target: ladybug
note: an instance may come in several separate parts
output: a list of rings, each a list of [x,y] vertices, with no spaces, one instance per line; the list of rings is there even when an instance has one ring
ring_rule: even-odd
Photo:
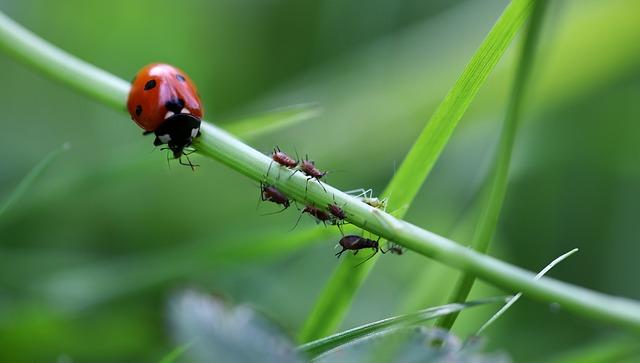
[[[145,130],[144,135],[154,133],[156,137],[154,141],[155,147],[166,143],[176,159],[180,159],[184,153],[184,149],[191,145],[194,138],[200,135],[201,118],[203,117],[203,108],[196,87],[189,77],[181,70],[168,64],[154,63],[146,66],[139,71],[133,80],[127,103],[128,110],[132,118],[139,126]]]

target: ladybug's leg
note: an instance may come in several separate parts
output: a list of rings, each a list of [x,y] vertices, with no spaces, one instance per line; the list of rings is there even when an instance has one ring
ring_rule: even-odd
[[[143,136],[145,136],[153,133],[153,131],[144,131],[143,134]]]
[[[156,138],[154,140],[154,146],[158,146],[163,144],[163,143],[156,135]]]
[[[199,167],[199,165],[195,164],[193,164],[190,160],[187,155],[184,155],[187,160],[187,163],[183,162],[182,158],[180,157],[178,158],[181,165],[189,166],[194,172],[196,167]]]

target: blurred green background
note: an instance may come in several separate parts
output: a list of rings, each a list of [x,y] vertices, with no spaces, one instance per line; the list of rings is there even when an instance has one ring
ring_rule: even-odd
[[[92,362],[157,361],[175,346],[166,317],[166,300],[177,289],[191,285],[238,303],[248,303],[267,313],[295,336],[336,264],[332,250],[340,234],[332,229],[318,240],[281,251],[250,255],[259,240],[277,240],[317,227],[305,218],[295,233],[289,231],[298,215],[294,208],[274,216],[260,216],[274,209],[268,204],[255,207],[259,194],[255,183],[210,160],[195,157],[201,166],[196,172],[167,162],[129,118],[71,91],[0,54],[0,104],[0,143],[5,156],[0,159],[0,202],[6,199],[27,172],[50,151],[69,141],[73,148],[59,156],[20,201],[0,217],[0,362]],[[0,10],[46,39],[77,56],[128,80],[146,63],[161,61],[181,67],[198,83],[209,121],[229,120],[300,102],[318,102],[325,110],[320,117],[250,141],[251,145],[266,152],[274,146],[309,154],[323,168],[334,171],[327,181],[344,190],[366,187],[381,192],[417,134],[508,2],[503,0],[469,1],[421,0],[317,1],[275,0],[157,1],[0,0]],[[581,251],[550,272],[551,276],[606,293],[640,299],[638,279],[640,187],[640,2],[634,0],[551,2],[523,122],[517,141],[510,186],[492,254],[527,269],[539,270],[557,256],[577,246]],[[487,168],[504,115],[514,71],[513,45],[471,106],[406,219],[457,241],[468,242],[476,217],[478,189]],[[618,337],[619,331],[524,298],[487,332],[490,348],[508,351],[515,361],[536,361]],[[457,273],[424,258],[411,254],[383,257],[357,297],[344,328],[401,312],[443,303]],[[455,330],[463,336],[475,331],[497,308],[485,307],[464,313]],[[471,294],[476,297],[503,293],[480,282]]]

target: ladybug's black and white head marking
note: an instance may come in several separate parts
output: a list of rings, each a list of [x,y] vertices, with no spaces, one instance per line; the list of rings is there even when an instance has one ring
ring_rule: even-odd
[[[168,116],[167,116],[164,123],[154,131],[156,138],[154,142],[154,145],[168,144],[169,148],[173,153],[175,158],[178,158],[182,155],[184,148],[190,146],[193,141],[193,139],[199,135],[201,122],[199,118],[195,117],[188,113],[168,114],[172,111],[167,111]]]

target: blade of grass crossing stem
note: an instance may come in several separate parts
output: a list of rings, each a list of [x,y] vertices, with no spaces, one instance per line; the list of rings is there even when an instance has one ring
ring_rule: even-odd
[[[497,226],[507,187],[509,170],[514,142],[521,116],[522,105],[525,91],[528,85],[536,48],[547,2],[546,0],[538,0],[534,6],[531,18],[525,34],[510,101],[501,133],[494,163],[493,171],[487,181],[488,196],[482,209],[474,234],[471,246],[475,250],[481,253],[486,253]],[[448,302],[461,302],[465,301],[475,281],[475,276],[467,273],[460,276],[457,281]],[[451,314],[437,321],[436,326],[447,329],[451,329],[459,314]]]
[[[514,0],[506,8],[476,52],[453,87],[439,106],[414,144],[392,180],[383,194],[390,197],[388,203],[388,210],[397,211],[394,215],[401,218],[405,213],[447,143],[457,124],[489,74],[493,69],[522,24],[529,15],[534,0]],[[356,291],[370,272],[378,256],[375,256],[370,262],[354,269],[352,260],[345,258],[333,273],[304,326],[299,337],[300,341],[309,341],[334,332],[339,326],[351,304]]]
[[[53,160],[60,154],[70,148],[70,144],[66,143],[60,147],[52,151],[43,158],[40,162],[36,164],[22,180],[0,208],[0,216],[2,216],[9,208],[12,205],[23,196],[36,179]]]
[[[317,116],[321,113],[321,108],[314,104],[300,104],[278,109],[268,112],[259,114],[255,116],[246,117],[234,122],[229,123],[225,123],[225,130],[242,138],[250,138],[265,133],[289,126],[301,121],[309,119]]]
[[[484,330],[494,322],[510,308],[524,294],[519,293],[514,296],[508,300],[508,302],[485,323],[481,326],[476,335],[480,335]],[[576,248],[562,255],[554,260],[542,270],[537,274],[535,278],[538,279],[545,275],[547,272],[559,263],[573,254],[579,250]]]
[[[299,346],[298,350],[306,353],[312,358],[325,352],[358,339],[365,336],[395,328],[418,325],[435,318],[463,310],[468,308],[486,304],[497,303],[501,303],[509,298],[501,297],[496,297],[460,304],[451,304],[430,308],[407,314],[392,317],[373,322],[313,341]]]

